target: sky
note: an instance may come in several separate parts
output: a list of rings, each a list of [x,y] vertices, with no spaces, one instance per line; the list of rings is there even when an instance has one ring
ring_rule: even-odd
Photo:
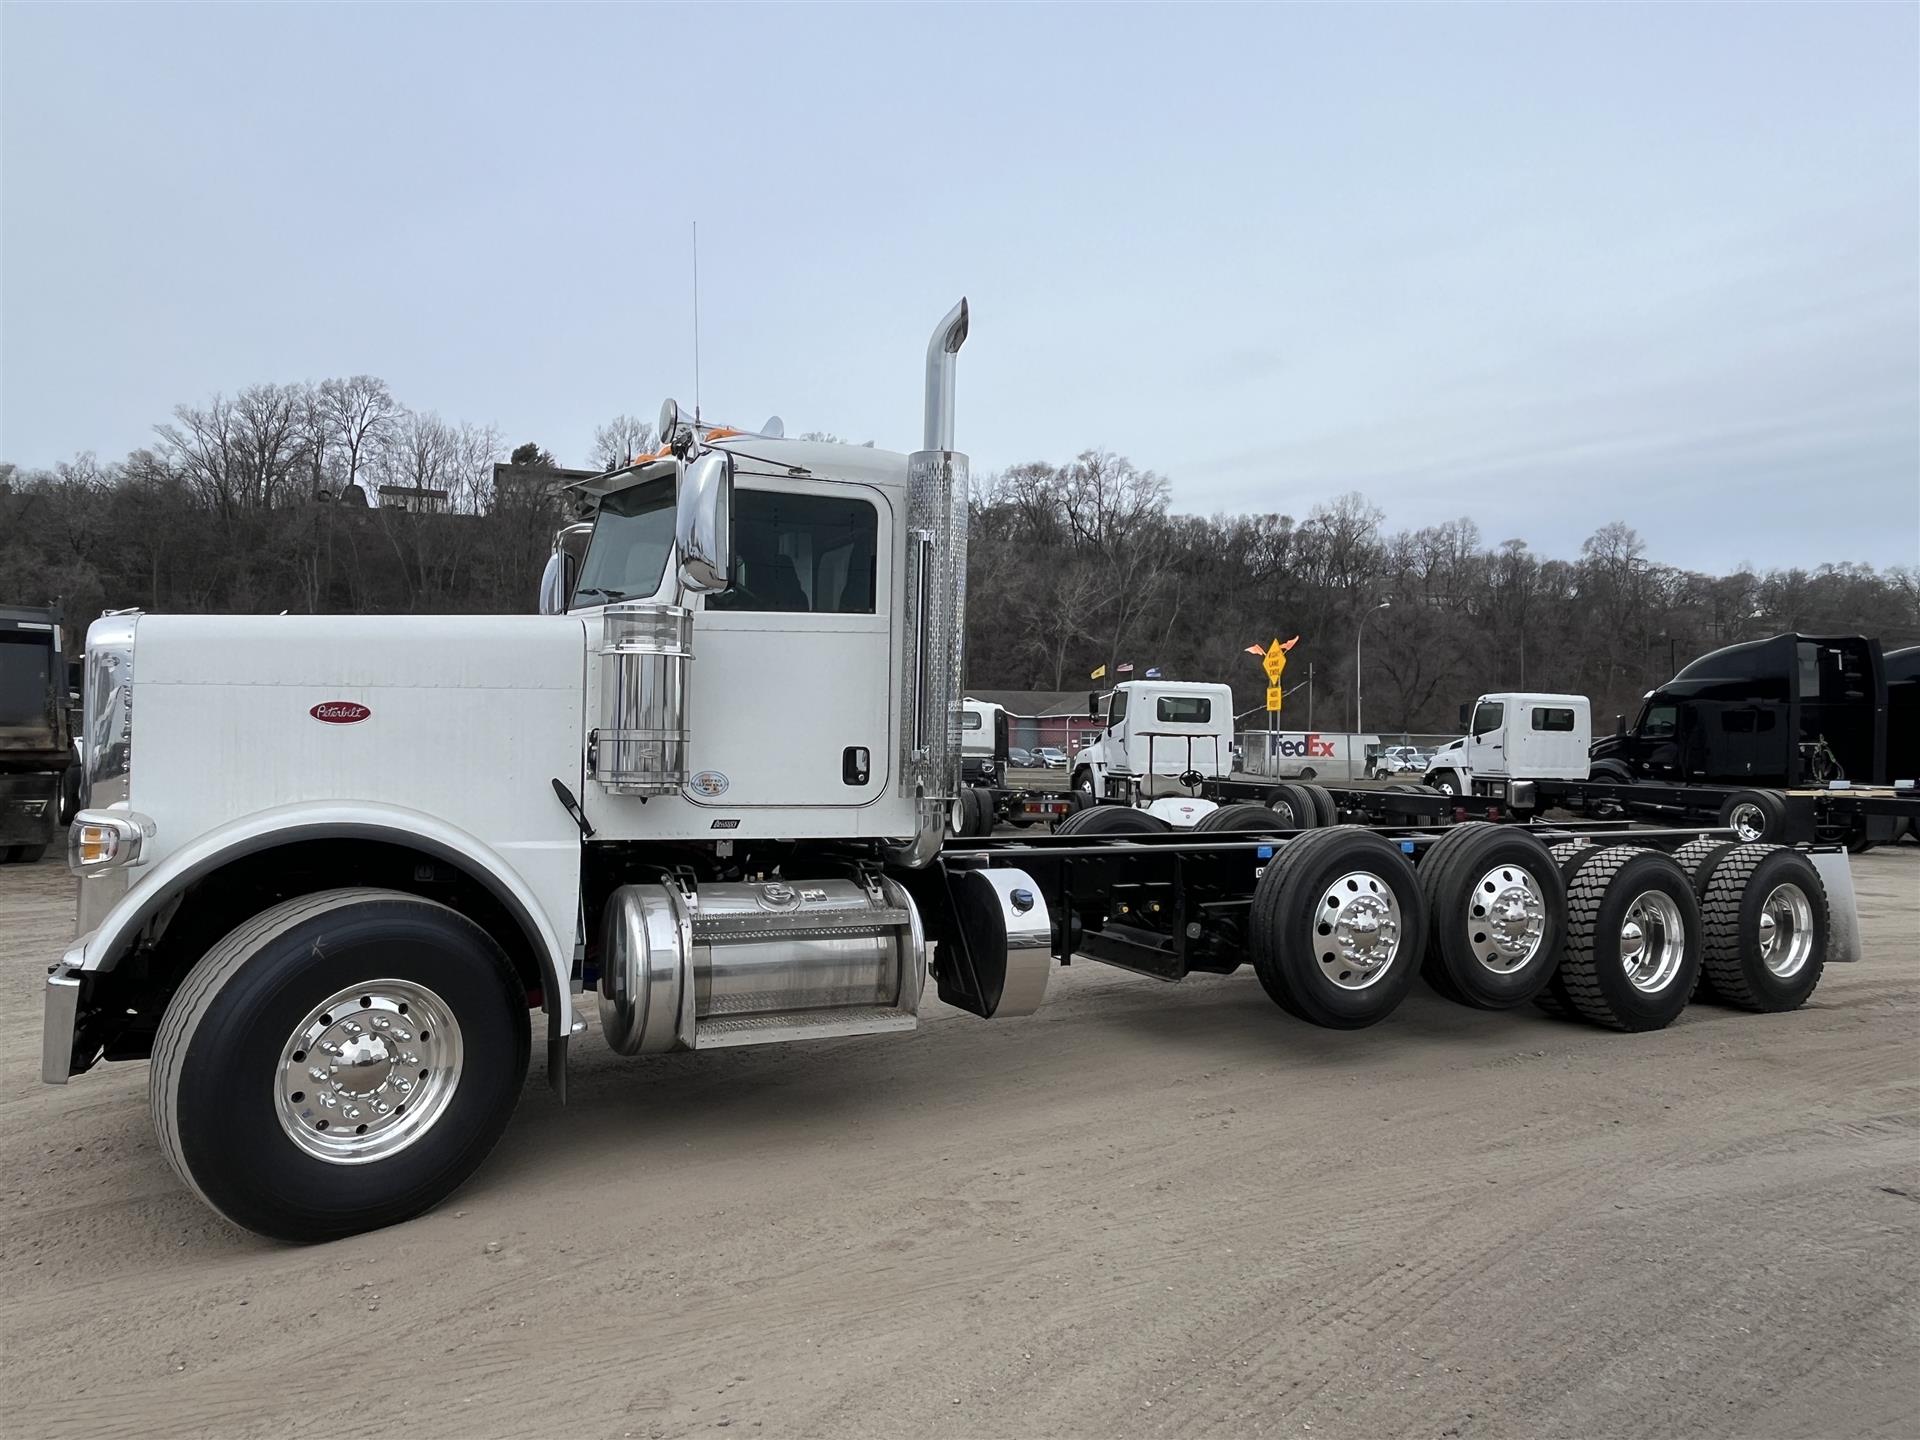
[[[692,224],[700,226],[700,400],[706,416],[917,448],[925,340],[954,298],[968,296],[974,323],[958,367],[957,440],[977,474],[1100,445],[1169,477],[1176,511],[1294,514],[1357,488],[1399,529],[1470,515],[1491,544],[1514,536],[1556,556],[1615,519],[1638,528],[1656,559],[1697,568],[1920,563],[1920,6],[710,7],[7,6],[0,10],[0,459],[38,467],[87,449],[117,459],[185,403],[257,382],[374,373],[405,401],[586,463],[597,423],[693,399]]]

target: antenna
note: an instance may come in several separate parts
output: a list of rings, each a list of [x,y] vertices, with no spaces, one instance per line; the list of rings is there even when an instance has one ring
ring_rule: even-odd
[[[693,220],[693,424],[701,423],[701,223]]]
[[[700,374],[698,233],[697,219],[692,224],[693,266],[693,332],[694,392],[695,398],[694,417],[697,426],[700,413]]]

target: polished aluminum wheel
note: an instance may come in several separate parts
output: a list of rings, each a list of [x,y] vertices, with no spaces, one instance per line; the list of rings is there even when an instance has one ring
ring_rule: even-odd
[[[442,1117],[458,1086],[462,1063],[462,1036],[449,1006],[434,992],[409,980],[381,979],[340,991],[309,1012],[286,1043],[276,1081],[276,1110],[283,1129],[300,1149],[315,1158],[334,1163],[357,1164],[388,1157],[419,1139]]]
[[[1759,920],[1759,946],[1763,962],[1774,975],[1783,979],[1792,977],[1805,967],[1812,953],[1814,938],[1811,903],[1800,885],[1783,881],[1766,896]]]
[[[1628,906],[1621,925],[1619,953],[1630,983],[1641,992],[1658,993],[1670,985],[1683,964],[1687,941],[1681,910],[1672,897],[1659,890],[1648,890],[1634,897]]]
[[[1742,842],[1750,843],[1759,841],[1765,836],[1767,825],[1767,814],[1761,806],[1751,800],[1734,805],[1728,816],[1728,823]]]
[[[1313,945],[1322,972],[1331,983],[1345,990],[1367,989],[1389,971],[1399,949],[1403,915],[1398,900],[1381,876],[1358,870],[1339,877],[1323,893],[1315,912]]]
[[[1482,966],[1496,974],[1510,974],[1533,960],[1540,950],[1546,925],[1547,907],[1542,889],[1533,875],[1517,865],[1501,865],[1485,873],[1474,886],[1466,922],[1471,951]]]

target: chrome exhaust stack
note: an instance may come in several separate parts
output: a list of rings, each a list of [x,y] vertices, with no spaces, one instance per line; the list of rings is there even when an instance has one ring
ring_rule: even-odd
[[[968,334],[969,312],[964,298],[939,322],[928,343],[922,449],[909,458],[907,597],[904,625],[905,657],[900,720],[900,793],[915,801],[916,832],[912,840],[891,848],[890,857],[897,864],[919,868],[935,858],[944,839],[946,811],[959,786],[960,719],[967,555],[968,457],[952,449],[956,358]]]

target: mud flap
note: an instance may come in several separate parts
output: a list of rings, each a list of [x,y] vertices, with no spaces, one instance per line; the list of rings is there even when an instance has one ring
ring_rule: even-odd
[[[1856,901],[1848,854],[1843,850],[1816,850],[1809,854],[1825,888],[1829,907],[1829,925],[1826,962],[1858,962],[1863,956]]]

